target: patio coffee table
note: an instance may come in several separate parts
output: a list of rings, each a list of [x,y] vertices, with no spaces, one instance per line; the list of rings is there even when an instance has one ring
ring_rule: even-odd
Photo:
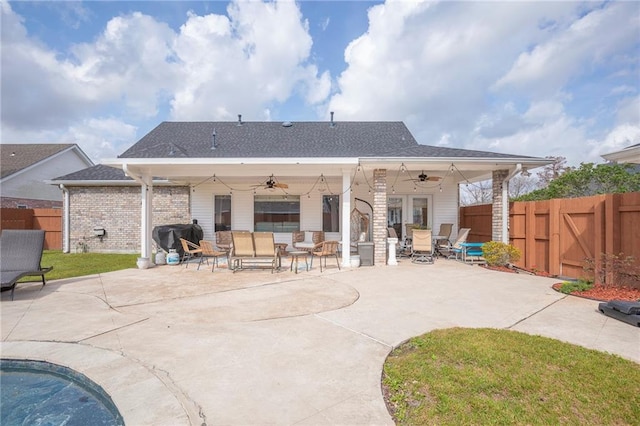
[[[304,257],[305,264],[306,266],[306,270],[308,270],[308,264],[307,257],[310,253],[307,251],[291,251],[287,253],[291,256],[291,261],[290,270],[293,271],[293,265],[295,260],[296,267],[295,272],[297,275],[298,271],[298,267],[299,259],[300,257]]]

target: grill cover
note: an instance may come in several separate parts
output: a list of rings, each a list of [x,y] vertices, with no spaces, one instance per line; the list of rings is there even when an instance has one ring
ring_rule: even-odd
[[[201,227],[197,224],[172,224],[168,225],[160,225],[153,228],[152,237],[158,246],[167,252],[171,249],[175,249],[180,255],[182,257],[184,253],[180,239],[183,238],[196,244],[198,244],[203,238],[203,232]]]

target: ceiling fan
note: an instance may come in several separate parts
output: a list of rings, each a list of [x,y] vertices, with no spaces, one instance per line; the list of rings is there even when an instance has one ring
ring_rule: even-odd
[[[429,176],[422,171],[420,175],[417,176],[417,178],[405,179],[405,181],[423,182],[432,181],[438,181],[442,179],[441,177],[435,176]]]
[[[275,180],[274,175],[271,175],[268,179],[264,184],[253,185],[253,187],[261,187],[265,189],[273,189],[278,188],[287,189],[289,185],[282,183],[280,183]]]

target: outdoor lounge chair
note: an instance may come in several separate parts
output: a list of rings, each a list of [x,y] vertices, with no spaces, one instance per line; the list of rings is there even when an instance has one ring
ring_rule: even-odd
[[[19,279],[26,276],[42,276],[42,287],[46,285],[45,274],[53,269],[53,267],[41,268],[41,260],[44,246],[45,230],[3,230],[0,236],[0,267],[1,287],[2,291],[11,290],[11,298],[13,301],[15,288]]]
[[[403,242],[401,242],[394,227],[388,227],[388,236],[391,238],[395,238],[399,240],[396,244],[396,253],[397,257],[406,257],[410,256],[410,251],[408,251]]]
[[[462,243],[466,242],[471,228],[461,228],[458,233],[458,235],[453,243],[449,243],[444,245],[438,245],[438,252],[444,256],[448,258],[453,258],[458,259],[461,255],[463,250]]]
[[[189,260],[202,253],[202,249],[196,244],[183,238],[180,238],[180,242],[181,242],[184,253],[181,260],[182,263],[186,263],[187,268]]]
[[[279,247],[275,243],[273,232],[254,232],[253,234],[254,249],[254,253],[256,261],[270,261],[271,265],[272,273],[281,266],[281,261]]]
[[[335,257],[339,271],[340,269],[340,264],[337,252],[338,252],[339,242],[337,241],[323,241],[315,246],[311,252],[311,264],[310,269],[313,265],[313,260],[316,256],[319,258],[321,273],[322,271],[322,260],[324,257],[325,263],[325,269],[327,257]]]
[[[251,232],[247,231],[232,231],[232,253],[230,260],[231,269],[235,272],[237,270],[242,268],[242,263],[244,259],[248,259],[254,257],[254,251],[253,238]]]
[[[200,247],[201,251],[200,256],[200,261],[197,267],[198,271],[202,263],[206,260],[208,265],[208,258],[213,258],[212,272],[214,272],[214,268],[218,265],[218,258],[221,257],[227,256],[227,252],[215,250],[214,246],[211,241],[201,240],[200,243]]]
[[[412,244],[411,261],[414,263],[433,264],[434,260],[432,242],[432,230],[414,229],[413,232]]]
[[[442,237],[444,238],[439,238],[434,241],[435,245],[438,246],[442,245],[446,245],[450,242],[450,238],[453,226],[453,223],[442,223],[438,232],[436,236]]]

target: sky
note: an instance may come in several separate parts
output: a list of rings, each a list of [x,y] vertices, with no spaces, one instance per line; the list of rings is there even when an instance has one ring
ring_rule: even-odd
[[[327,121],[332,110],[336,121],[403,121],[421,144],[541,157],[562,155],[570,166],[585,162],[604,163],[600,155],[640,143],[640,2],[632,1],[510,1],[382,1],[234,1],[230,2],[122,1],[1,1],[1,143],[77,143],[94,162],[118,156],[162,121],[235,121],[240,113],[244,121]]]

